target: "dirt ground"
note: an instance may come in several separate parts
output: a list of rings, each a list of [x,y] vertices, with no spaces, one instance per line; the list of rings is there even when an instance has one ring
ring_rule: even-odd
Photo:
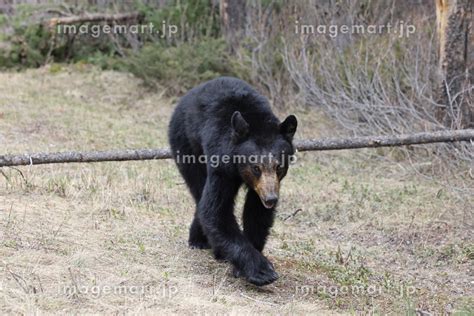
[[[375,314],[426,313],[474,313],[474,220],[474,181],[465,176],[472,165],[457,173],[461,175],[448,183],[441,177],[429,177],[415,171],[431,164],[429,159],[410,162],[385,158],[398,149],[301,153],[283,183],[278,216],[265,252],[275,265],[281,279],[260,289],[234,278],[227,264],[215,261],[208,250],[192,250],[187,247],[187,231],[194,209],[193,202],[172,161],[155,161],[83,164],[62,164],[0,169],[0,313],[155,313],[159,311],[183,314],[195,313],[338,314],[371,313]],[[138,80],[127,74],[103,71],[83,65],[64,67],[57,66],[18,73],[0,73],[0,154],[43,151],[94,150],[125,148],[166,147],[167,123],[176,100],[166,98],[162,89],[152,92],[143,88]],[[296,138],[332,136],[332,128],[316,111],[294,107],[280,111],[280,118],[293,111],[301,122]],[[242,207],[242,194],[238,198],[237,215]]]

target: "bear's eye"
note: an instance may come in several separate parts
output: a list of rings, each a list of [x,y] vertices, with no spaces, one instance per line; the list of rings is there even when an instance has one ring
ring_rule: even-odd
[[[260,168],[258,168],[260,167],[255,165],[253,166],[252,167],[252,172],[257,176],[259,176],[261,172]]]
[[[277,172],[278,172],[282,171],[284,168],[285,167],[281,164],[279,164],[279,166],[278,164],[276,168]]]

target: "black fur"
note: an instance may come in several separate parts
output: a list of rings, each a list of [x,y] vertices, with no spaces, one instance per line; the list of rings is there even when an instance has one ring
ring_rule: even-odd
[[[241,155],[265,155],[269,153],[285,161],[280,179],[284,177],[288,168],[288,159],[294,152],[291,142],[297,126],[296,118],[291,115],[282,124],[271,111],[268,101],[245,82],[235,78],[223,77],[202,84],[189,91],[179,102],[172,117],[169,128],[169,141],[180,172],[185,180],[196,203],[196,213],[190,229],[189,246],[196,248],[212,248],[217,259],[229,260],[234,266],[234,273],[257,285],[263,285],[271,283],[279,278],[272,265],[261,253],[273,222],[275,210],[266,208],[255,191],[249,187],[243,213],[243,233],[239,227],[233,213],[235,197],[244,180],[241,173],[248,163],[221,163],[217,166],[198,162],[183,162],[180,158],[186,155],[214,157]]]

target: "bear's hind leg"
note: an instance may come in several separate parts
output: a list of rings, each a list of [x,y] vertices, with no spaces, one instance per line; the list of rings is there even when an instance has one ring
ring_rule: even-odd
[[[180,149],[181,158],[178,164],[178,168],[186,183],[195,201],[196,207],[195,214],[190,229],[188,243],[191,248],[202,249],[207,249],[211,248],[209,244],[206,236],[203,231],[201,224],[197,215],[197,206],[201,198],[207,175],[206,169],[206,165],[198,162],[198,155],[191,153],[190,148],[183,148],[187,146],[182,146]],[[195,159],[190,161],[185,161],[184,157],[194,155]]]
[[[203,231],[196,212],[194,216],[194,218],[190,228],[189,238],[188,242],[189,246],[190,247],[194,249],[210,249],[211,247],[208,242],[208,240]]]
[[[193,220],[191,225],[188,243],[191,248],[202,249],[211,249],[206,236],[203,231],[202,226],[198,217],[197,212],[197,206],[201,198],[203,190],[206,180],[206,167],[202,164],[197,163],[195,164],[190,164],[186,169],[187,176],[184,176],[189,187],[195,201],[196,205],[196,209]]]

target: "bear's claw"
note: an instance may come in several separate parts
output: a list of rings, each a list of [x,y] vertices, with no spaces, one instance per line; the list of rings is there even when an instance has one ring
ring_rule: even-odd
[[[262,262],[259,270],[247,274],[242,270],[234,266],[233,272],[233,276],[237,278],[243,277],[249,282],[253,284],[258,286],[262,286],[270,284],[277,280],[279,276],[275,270],[272,263],[267,260],[266,262]]]

